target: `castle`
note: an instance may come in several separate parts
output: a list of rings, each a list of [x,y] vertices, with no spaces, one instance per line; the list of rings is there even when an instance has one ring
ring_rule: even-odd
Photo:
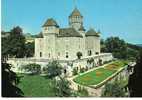
[[[77,8],[75,8],[69,17],[69,26],[66,28],[60,28],[57,22],[52,18],[47,19],[47,21],[43,24],[42,28],[42,32],[43,38],[36,38],[35,41],[35,58],[55,59],[76,59],[77,57],[77,53],[80,52],[82,53],[82,57],[93,56],[91,55],[96,55],[100,54],[100,32],[96,32],[93,28],[90,28],[87,32],[85,29],[83,25],[83,17],[80,12]]]

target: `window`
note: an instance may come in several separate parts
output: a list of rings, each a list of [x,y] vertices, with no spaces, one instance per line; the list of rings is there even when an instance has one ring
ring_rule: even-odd
[[[92,55],[92,51],[90,50],[88,50],[88,56],[91,56]]]
[[[68,52],[66,52],[66,58],[70,57],[68,56]]]
[[[40,52],[40,57],[42,57],[42,52]]]

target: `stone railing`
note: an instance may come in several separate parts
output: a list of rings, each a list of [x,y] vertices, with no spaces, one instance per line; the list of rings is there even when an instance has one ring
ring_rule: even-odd
[[[81,61],[91,59],[89,58],[97,59],[105,57],[110,57],[111,60],[113,58],[111,53],[103,53],[101,54],[91,56],[87,56],[83,58],[79,59],[53,59],[39,58],[40,59],[35,58],[31,57],[33,58],[10,58],[7,60],[12,61],[10,60],[17,61],[23,61],[21,62],[27,61],[31,61],[36,62],[34,61],[39,62],[48,62],[54,60],[56,60],[60,62],[80,62]]]

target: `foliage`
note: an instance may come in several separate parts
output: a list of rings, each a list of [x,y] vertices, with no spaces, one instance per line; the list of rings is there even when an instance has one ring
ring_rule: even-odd
[[[25,44],[25,56],[28,57],[33,57],[34,55],[34,42],[30,43]]]
[[[120,37],[109,37],[111,38],[107,38],[105,41],[106,52],[111,52],[112,53],[114,57],[118,58],[122,58],[123,59],[127,58],[127,54],[126,56],[127,52],[127,45],[124,40],[120,39],[118,38]]]
[[[134,49],[130,48],[127,48],[127,55],[128,53],[127,57],[131,60],[134,60],[135,62],[137,55],[138,57],[138,51]]]
[[[139,47],[139,46],[128,43],[127,43],[123,40],[118,37],[111,37],[107,38],[104,42],[104,40],[101,40],[101,52],[108,52],[112,53],[115,58],[124,59],[126,59],[135,60],[137,56],[139,51],[142,50],[142,47]]]
[[[89,93],[88,92],[84,87],[78,86],[78,91],[77,92],[79,96],[83,96],[83,97],[87,96],[85,97],[89,96]]]
[[[43,35],[41,31],[38,35],[35,35],[36,38],[43,38]]]
[[[60,77],[60,79],[55,81],[54,83],[55,83],[54,87],[55,85],[54,90],[54,92],[56,96],[63,97],[68,97],[72,95],[72,93],[70,87],[69,88],[70,84],[69,81],[64,78]]]
[[[108,83],[106,84],[101,96],[104,97],[124,97],[125,95],[125,93],[120,84],[116,82],[112,83]]]
[[[33,74],[39,74],[41,71],[41,66],[39,64],[33,63],[31,64],[29,64],[22,66],[22,70],[23,69],[27,72],[31,72]]]
[[[80,74],[81,73],[85,72],[85,68],[81,68],[80,70]]]
[[[9,54],[7,54],[9,50],[8,47],[9,41],[7,37],[8,34],[9,36],[8,32],[6,36],[6,33],[2,31],[1,34],[4,35],[1,39],[3,40],[1,40],[2,44],[1,43],[2,50],[1,48],[2,52],[2,60],[3,60],[7,59],[8,55]]]
[[[142,47],[140,47],[136,45],[128,43],[127,42],[128,47],[135,50],[140,51],[142,50]]]
[[[87,60],[87,63],[91,63],[90,64],[94,62],[94,60],[95,59],[91,58]]]
[[[20,88],[17,87],[17,85],[18,85],[20,81],[20,77],[17,76],[16,73],[15,74],[12,70],[11,72],[11,68],[12,66],[11,65],[6,63],[2,63],[2,96],[5,97],[19,97],[23,96],[23,93]]]
[[[21,58],[22,56],[23,58],[25,54],[24,50],[25,52],[25,38],[22,32],[22,29],[18,26],[16,27],[14,27],[9,34],[9,35],[2,38],[2,56],[5,57],[7,56]]]
[[[78,73],[78,69],[77,68],[73,68],[73,75],[77,75]]]
[[[49,63],[47,66],[47,75],[50,79],[51,78],[61,75],[62,71],[62,66],[58,63],[60,62],[54,61],[50,62]]]
[[[142,52],[141,50],[137,59],[136,64],[134,67],[134,71],[132,75],[129,76],[128,87],[130,92],[130,96],[133,97],[142,97],[142,90],[141,86],[142,82],[142,65],[141,67],[142,63]]]
[[[81,52],[77,52],[77,54],[76,54],[79,60],[80,58],[81,60],[82,55],[83,56]]]

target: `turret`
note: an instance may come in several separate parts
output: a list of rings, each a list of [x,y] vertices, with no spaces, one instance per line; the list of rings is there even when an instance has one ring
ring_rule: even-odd
[[[92,28],[88,30],[85,35],[86,37],[86,41],[85,39],[86,43],[86,47],[87,53],[88,56],[98,54],[100,53],[100,33],[97,32]]]
[[[44,36],[48,35],[49,34],[56,34],[54,33],[58,34],[59,32],[59,27],[57,23],[54,19],[50,18],[51,19],[47,19],[47,21],[43,24],[42,28],[42,32]]]
[[[75,8],[69,17],[69,26],[74,28],[78,31],[81,26],[83,23],[83,17],[77,8]]]
[[[55,49],[56,45],[55,47],[56,43],[56,35],[59,34],[59,27],[55,20],[51,18],[49,19],[47,19],[47,20],[42,27],[42,31],[44,38],[44,46],[43,53],[44,57],[47,57],[48,59],[56,57],[55,56]]]

